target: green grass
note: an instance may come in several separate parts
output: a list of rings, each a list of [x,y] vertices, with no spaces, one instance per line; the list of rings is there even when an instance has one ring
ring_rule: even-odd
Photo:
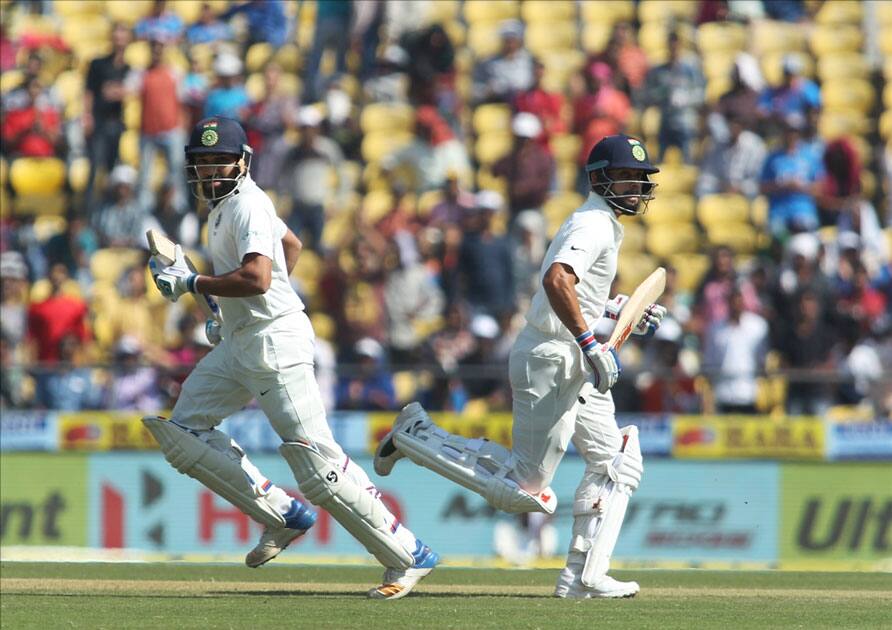
[[[4,563],[0,564],[0,627],[5,628],[256,628],[532,628],[728,628],[892,628],[892,574],[701,571],[616,571],[618,579],[637,579],[643,588],[639,596],[630,600],[567,601],[550,598],[557,572],[548,570],[488,570],[445,568],[435,571],[410,597],[392,603],[366,600],[364,591],[377,583],[381,572],[369,567],[269,566],[256,571],[233,565],[58,563]]]

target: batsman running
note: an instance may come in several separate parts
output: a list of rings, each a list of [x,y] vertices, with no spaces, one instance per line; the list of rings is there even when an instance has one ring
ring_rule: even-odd
[[[631,494],[638,486],[644,469],[636,427],[617,428],[611,391],[622,370],[614,347],[598,342],[591,329],[603,315],[617,320],[629,297],[620,294],[608,300],[624,232],[619,217],[644,213],[655,189],[648,177],[659,170],[649,162],[645,148],[639,140],[621,134],[604,138],[591,150],[585,167],[591,188],[588,200],[563,223],[547,251],[541,270],[541,284],[526,316],[527,324],[514,343],[509,360],[509,374],[513,395],[513,451],[485,439],[470,439],[450,434],[436,425],[417,402],[405,407],[377,449],[374,466],[377,473],[386,476],[403,456],[480,494],[495,508],[512,513],[535,512],[553,513],[558,502],[549,486],[571,439],[587,465],[573,504],[574,524],[566,565],[560,574],[554,595],[569,598],[614,598],[634,596],[640,589],[636,582],[619,582],[606,574]],[[633,331],[640,335],[653,335],[667,310],[651,303]]]
[[[301,249],[301,242],[277,216],[271,200],[249,176],[252,152],[244,130],[236,120],[219,117],[201,120],[194,128],[186,148],[187,180],[194,195],[209,204],[208,245],[215,275],[198,274],[190,269],[178,245],[174,264],[165,266],[154,256],[149,263],[156,284],[167,299],[174,301],[187,292],[218,296],[223,324],[208,319],[207,332],[215,348],[200,361],[185,382],[170,419],[147,417],[142,420],[156,438],[168,462],[180,472],[193,477],[265,527],[259,542],[246,556],[246,565],[256,568],[274,558],[315,523],[316,514],[264,477],[234,440],[216,428],[220,422],[255,398],[283,442],[279,449],[292,470],[301,494],[314,505],[326,510],[386,567],[382,584],[368,592],[371,598],[396,599],[405,596],[439,562],[439,557],[388,511],[366,473],[344,453],[330,431],[313,368],[314,333],[301,301],[288,281]]]

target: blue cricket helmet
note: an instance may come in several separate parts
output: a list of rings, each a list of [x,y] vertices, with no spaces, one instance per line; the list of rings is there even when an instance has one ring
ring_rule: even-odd
[[[194,127],[185,148],[187,179],[193,194],[200,199],[217,202],[235,193],[247,175],[250,168],[253,151],[248,142],[246,133],[240,123],[234,119],[222,117],[209,117],[198,122]],[[222,161],[218,164],[203,163],[199,165],[194,158],[209,154],[238,156],[239,172],[234,177],[219,174],[220,168],[232,166],[232,161]],[[199,173],[199,166],[205,174],[210,168],[216,167],[210,175]]]
[[[587,174],[596,173],[598,182],[591,185],[593,191],[600,195],[615,209],[624,214],[635,215],[646,211],[648,202],[653,198],[653,192],[656,184],[650,181],[649,175],[659,172],[659,168],[650,163],[646,148],[642,142],[636,138],[622,134],[605,137],[596,144],[589,153],[585,168]],[[607,169],[633,169],[642,173],[642,178],[633,180],[613,180],[607,174]],[[641,183],[640,195],[617,194],[612,191],[613,184],[621,183]],[[639,200],[631,207],[622,201],[636,196]]]

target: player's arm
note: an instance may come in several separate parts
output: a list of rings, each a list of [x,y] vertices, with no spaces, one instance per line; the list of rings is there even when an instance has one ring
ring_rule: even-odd
[[[222,275],[214,276],[199,274],[194,283],[195,292],[222,297],[249,297],[263,294],[270,288],[272,277],[272,259],[253,251],[244,256],[241,267]]]
[[[554,262],[546,272],[543,279],[543,287],[553,310],[565,327],[576,337],[586,332],[588,328],[582,315],[575,288],[579,280],[570,266],[564,263]]]
[[[290,276],[296,264],[302,249],[302,241],[289,228],[282,239],[282,243],[286,262],[286,272]]]

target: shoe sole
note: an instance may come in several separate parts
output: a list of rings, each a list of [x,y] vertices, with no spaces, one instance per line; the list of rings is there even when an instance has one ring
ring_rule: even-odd
[[[411,586],[402,586],[396,583],[383,585],[369,591],[369,598],[387,601],[399,599],[406,596],[411,593],[418,584],[423,579],[432,572],[434,568],[428,569],[415,569],[420,572],[423,571],[420,575],[416,574],[418,578]],[[382,593],[380,589],[386,589],[393,594]]]
[[[308,530],[303,530],[288,541],[285,545],[281,547],[279,551],[273,555],[268,557],[262,561],[256,564],[252,564],[248,562],[247,557],[245,563],[247,567],[252,568],[258,568],[264,565],[270,561],[274,559],[279,555],[292,543],[298,538],[304,535]]]

